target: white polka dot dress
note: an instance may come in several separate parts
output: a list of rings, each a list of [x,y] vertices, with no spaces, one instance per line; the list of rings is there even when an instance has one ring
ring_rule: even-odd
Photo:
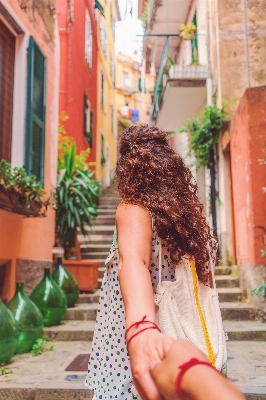
[[[116,251],[116,239],[114,234],[114,241],[111,247],[109,255],[106,261],[106,269],[103,280],[101,289],[95,328],[91,355],[89,363],[88,372],[85,385],[94,391],[94,395],[93,400],[107,400],[111,399],[126,400],[132,400],[132,377],[129,358],[126,347],[125,334],[125,311],[118,278],[118,261]],[[149,270],[151,275],[151,279],[154,292],[158,283],[158,266],[159,244],[157,233],[153,222],[152,235],[152,250]],[[171,263],[168,249],[162,243],[163,275],[163,280],[175,281],[175,265]]]

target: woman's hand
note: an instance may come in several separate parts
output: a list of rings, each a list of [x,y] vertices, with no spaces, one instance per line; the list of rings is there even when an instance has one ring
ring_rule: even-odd
[[[154,329],[149,329],[134,337],[130,343],[128,348],[134,383],[142,400],[162,400],[163,398],[160,394],[151,375],[150,367],[151,363],[158,363],[164,358],[174,340],[169,336],[165,335]],[[128,339],[139,330],[147,328],[147,323],[139,325],[135,331],[132,329],[128,335],[127,339]]]

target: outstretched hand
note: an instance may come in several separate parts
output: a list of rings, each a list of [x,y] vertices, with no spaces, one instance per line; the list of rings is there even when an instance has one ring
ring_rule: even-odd
[[[170,348],[173,342],[172,338],[157,331],[157,330],[150,329],[145,331],[133,338],[129,345],[129,352],[132,371],[134,384],[142,400],[163,400],[163,397],[160,393],[152,377],[150,367],[151,364],[161,362]]]

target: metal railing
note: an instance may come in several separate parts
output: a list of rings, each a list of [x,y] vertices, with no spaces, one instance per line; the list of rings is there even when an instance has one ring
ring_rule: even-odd
[[[157,80],[156,81],[154,91],[153,104],[152,108],[151,117],[154,120],[156,118],[162,98],[163,90],[163,82],[164,68],[166,63],[169,47],[169,36],[167,36],[165,42],[164,46],[161,60],[158,72]]]

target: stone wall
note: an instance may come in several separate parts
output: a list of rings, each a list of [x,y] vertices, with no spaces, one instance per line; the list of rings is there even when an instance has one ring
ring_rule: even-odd
[[[20,282],[24,283],[24,288],[27,295],[29,295],[42,279],[44,274],[44,268],[51,268],[53,263],[51,260],[37,260],[17,259],[16,278],[16,282]]]
[[[222,100],[230,100],[234,99],[235,103],[230,105],[229,111],[232,116],[247,86],[246,67],[243,7],[242,1],[238,0],[218,0],[219,22],[219,40],[220,52],[219,57],[221,76],[220,75],[221,94]],[[248,38],[249,62],[251,87],[258,86],[266,85],[266,72],[265,68],[266,56],[266,4],[265,0],[247,0],[247,16]]]
[[[255,310],[254,317],[261,320],[266,321],[266,300],[262,293],[258,295],[252,295],[251,293],[253,289],[257,289],[260,285],[262,281],[266,276],[266,270],[265,266],[261,265],[245,265],[240,268],[240,284],[246,298],[248,302],[254,305]]]
[[[20,7],[25,13],[28,19],[31,23],[34,26],[39,29],[39,33],[42,33],[43,39],[47,42],[53,42],[54,38],[54,27],[55,21],[54,19],[56,0],[17,0]],[[44,27],[44,30],[41,28]]]

